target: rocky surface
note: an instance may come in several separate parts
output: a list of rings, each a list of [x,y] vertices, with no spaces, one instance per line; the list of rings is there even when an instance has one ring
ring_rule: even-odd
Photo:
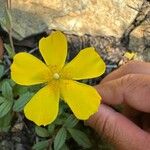
[[[133,31],[130,35],[130,38],[129,49],[132,50],[139,52],[143,51],[144,50],[146,45],[148,45],[148,41],[146,40],[148,40],[148,36],[150,36],[150,26],[145,22],[139,26],[134,30]],[[150,43],[150,40],[149,41]]]
[[[145,1],[142,6],[140,10],[138,10],[139,12],[137,16],[126,32],[126,34],[128,34],[129,45],[129,49],[137,51],[141,51],[147,47],[148,45],[149,47],[150,39],[150,2],[146,1]]]
[[[48,29],[57,29],[63,31],[67,33],[73,33],[79,35],[89,34],[93,35],[97,35],[121,37],[124,32],[128,27],[134,19],[139,12],[135,9],[141,7],[143,0],[108,0],[110,1],[102,0],[63,0],[65,1],[59,0],[54,0],[49,2],[49,0],[36,1],[34,0],[11,0],[12,4],[11,9],[12,7],[13,27],[13,32],[14,30],[13,36],[19,40],[28,36],[42,32]],[[4,17],[3,11],[6,0],[1,0],[0,11],[0,17]]]
[[[102,0],[83,0],[71,1],[67,0],[63,1],[59,0],[55,0],[50,3],[46,0],[41,1],[27,0],[12,0],[11,8],[12,12],[13,22],[13,36],[20,40],[31,35],[42,32],[46,31],[47,33],[51,32],[51,29],[58,29],[66,33],[70,44],[70,59],[74,57],[78,52],[80,50],[88,46],[94,46],[103,58],[107,61],[113,63],[117,63],[121,60],[123,56],[126,51],[134,51],[140,53],[140,59],[145,60],[149,60],[150,26],[150,2],[147,0],[133,0],[135,1],[128,0],[124,1],[118,0],[111,0],[107,2]],[[27,38],[18,44],[22,43],[26,46],[32,45],[33,47],[33,42]],[[5,0],[0,0],[2,5],[0,7],[0,15],[4,15],[4,6],[6,2]],[[72,23],[76,23],[73,26]],[[35,41],[34,46],[35,48]]]
[[[133,51],[138,52],[141,56],[143,60],[150,61],[150,1],[145,1],[145,2],[142,7],[140,11],[139,12],[140,15],[137,16],[133,23],[132,23],[128,29],[130,34],[128,35],[129,41],[128,49],[132,50]]]

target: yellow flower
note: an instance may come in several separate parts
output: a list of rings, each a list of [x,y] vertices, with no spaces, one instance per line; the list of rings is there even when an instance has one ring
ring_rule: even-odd
[[[88,119],[90,115],[91,115],[97,111],[100,104],[101,98],[97,92],[94,88],[88,85],[74,81],[77,80],[92,78],[97,77],[104,73],[105,69],[105,64],[100,57],[92,47],[81,50],[77,56],[69,63],[65,64],[67,53],[67,40],[65,36],[60,31],[56,31],[49,36],[40,40],[39,45],[39,49],[42,56],[46,64],[32,55],[25,52],[22,52],[15,55],[13,62],[11,66],[11,78],[17,83],[23,85],[33,85],[43,83],[45,83],[45,87],[44,87],[38,91],[26,105],[24,109],[25,116],[30,120],[34,122],[38,125],[45,125],[49,124],[55,120],[57,116],[59,107],[59,99],[62,98],[69,106],[73,112],[75,116],[79,119],[84,120]]]

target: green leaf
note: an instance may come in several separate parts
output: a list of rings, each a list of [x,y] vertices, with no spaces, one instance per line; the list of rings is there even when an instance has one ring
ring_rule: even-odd
[[[4,72],[4,66],[2,65],[0,65],[0,78],[3,76]]]
[[[61,147],[61,150],[69,150],[68,146],[65,144]]]
[[[69,129],[68,127],[68,130],[74,140],[81,146],[85,148],[90,148],[91,147],[91,143],[89,139],[85,133],[79,130],[75,129]]]
[[[36,126],[35,129],[36,134],[41,137],[49,137],[50,135],[47,129],[46,129],[42,127]]]
[[[11,28],[12,24],[12,19],[10,9],[9,10],[6,6],[4,9],[5,10],[4,13],[4,18],[2,19],[0,19],[0,23],[3,29],[7,31],[8,33],[10,28]]]
[[[29,86],[29,91],[34,93],[38,93],[36,92],[38,91],[45,85],[43,84],[38,84],[40,85],[35,85]]]
[[[8,81],[11,87],[14,87],[16,85],[15,81],[14,81],[11,79],[6,79],[6,81]]]
[[[43,150],[47,148],[49,144],[49,140],[44,140],[46,141],[41,141],[35,144],[34,145],[32,148],[34,150]]]
[[[12,108],[13,102],[14,101],[11,101],[4,99],[2,103],[0,105],[0,118],[1,118],[7,114],[10,110]],[[2,102],[2,97],[1,100]]]
[[[6,100],[2,97],[0,97],[0,105]]]
[[[53,135],[55,128],[55,124],[51,124],[49,125],[48,126],[48,131],[50,135]]]
[[[0,118],[0,132],[7,132],[9,130],[12,117],[12,112],[11,111],[7,113],[4,117]]]
[[[28,92],[23,94],[19,97],[19,99],[15,101],[13,108],[13,110],[17,112],[22,111],[24,107],[32,97],[33,95],[33,93]]]
[[[2,88],[1,86],[2,94],[7,100],[13,100],[13,95],[12,88],[9,82],[7,80],[3,82],[2,83]]]
[[[75,115],[70,115],[65,122],[64,126],[69,127],[67,128],[72,128],[76,126],[79,121],[78,119],[73,116]]]
[[[54,124],[59,125],[63,125],[64,123],[64,118],[59,117],[58,116],[54,122]]]
[[[63,128],[60,128],[55,137],[54,142],[54,150],[60,150],[61,146],[62,147],[66,140],[67,134],[66,129],[62,127]]]
[[[12,19],[10,9],[9,10],[6,6],[5,11],[5,16],[6,24],[7,28],[11,28],[12,24]]]
[[[3,29],[7,32],[8,32],[8,29],[6,25],[6,20],[0,18],[0,24]]]
[[[25,93],[29,92],[28,87],[19,85],[15,85],[13,88],[14,95],[16,96],[20,95],[19,96],[24,94]]]
[[[58,115],[64,114],[67,109],[68,109],[68,105],[65,105],[67,104],[62,101],[64,100],[61,100],[60,103],[59,114]]]
[[[4,43],[4,46],[10,58],[13,58],[15,54],[12,48],[9,44]]]

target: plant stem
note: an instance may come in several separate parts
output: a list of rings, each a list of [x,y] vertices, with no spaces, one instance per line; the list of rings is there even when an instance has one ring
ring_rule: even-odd
[[[15,50],[12,37],[12,28],[11,28],[7,31],[9,31],[9,39],[12,50],[13,54],[15,54]]]
[[[8,9],[11,9],[11,0],[7,0],[7,4],[6,4]]]
[[[15,54],[15,48],[14,49],[13,38],[12,38],[12,24],[10,23],[10,25],[8,29],[8,33],[9,33],[9,41],[10,41],[10,44],[12,49],[12,53],[14,55]],[[11,12],[11,0],[7,0],[7,6],[6,6],[6,9],[8,9],[9,12]],[[11,20],[11,17],[10,20]],[[11,22],[11,21],[10,21]]]

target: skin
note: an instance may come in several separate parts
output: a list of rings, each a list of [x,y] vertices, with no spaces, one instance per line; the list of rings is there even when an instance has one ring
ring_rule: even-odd
[[[103,135],[105,137],[115,146],[117,150],[150,150],[150,63],[134,61],[132,61],[116,70],[107,76],[102,80],[100,84],[95,87],[102,97],[102,104],[101,104],[98,112],[92,116],[90,118],[86,123],[88,125],[92,127],[99,135]],[[122,105],[123,109],[121,113],[116,111],[113,107],[118,105]]]

